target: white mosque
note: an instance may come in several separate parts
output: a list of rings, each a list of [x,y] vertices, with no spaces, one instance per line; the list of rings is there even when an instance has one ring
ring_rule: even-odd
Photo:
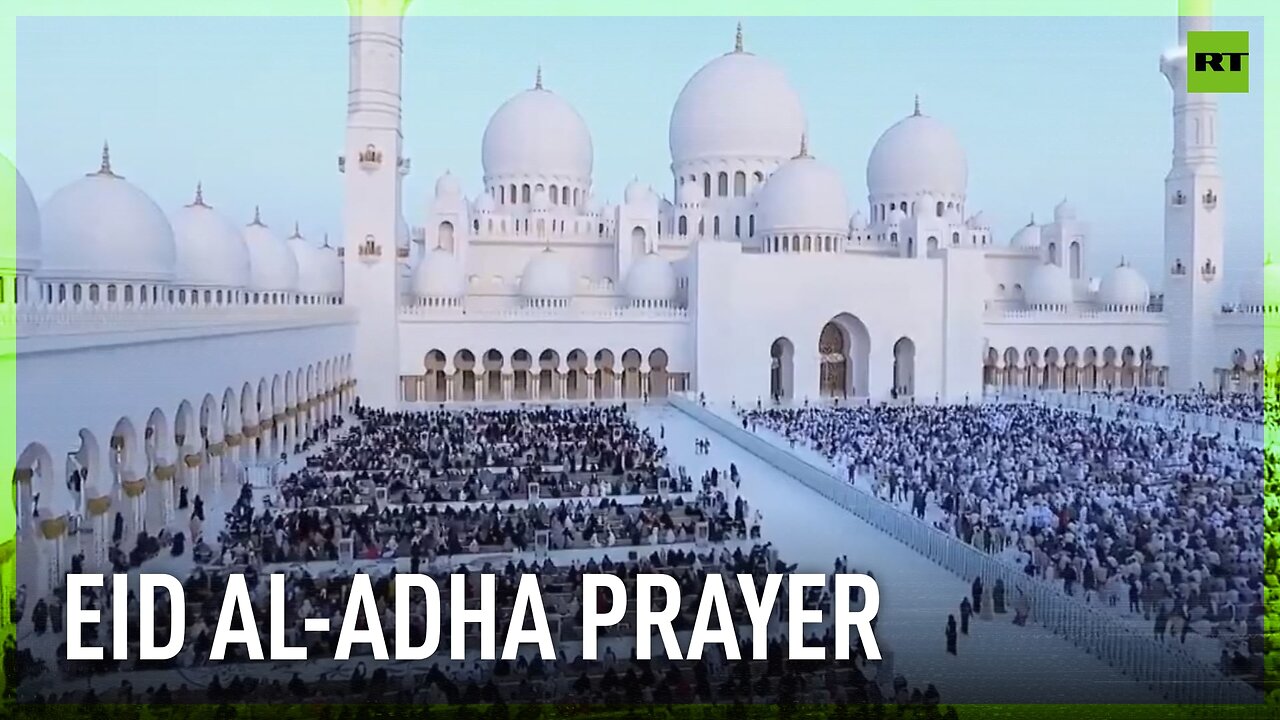
[[[656,398],[683,391],[741,403],[905,396],[961,402],[1000,388],[1253,387],[1262,372],[1265,303],[1261,275],[1243,283],[1239,298],[1222,294],[1223,220],[1230,198],[1217,163],[1215,98],[1185,93],[1185,32],[1210,26],[1207,18],[1179,19],[1179,47],[1159,59],[1173,92],[1174,147],[1165,181],[1164,277],[1147,279],[1117,257],[1111,267],[1086,267],[1089,226],[1066,199],[1044,224],[1028,223],[1005,240],[968,204],[969,158],[937,109],[917,105],[879,138],[866,163],[867,205],[851,213],[841,177],[806,140],[806,111],[782,68],[738,42],[695,72],[678,96],[670,116],[671,196],[632,181],[619,205],[602,205],[594,184],[592,134],[571,103],[537,80],[494,112],[481,145],[484,185],[470,194],[449,173],[440,178],[411,231],[404,212],[401,110],[402,17],[352,17],[346,145],[336,165],[345,189],[344,228],[332,243],[219,212],[216,188],[194,186],[191,203],[167,213],[127,179],[128,160],[103,150],[99,167],[54,193],[39,208],[19,176],[16,255],[0,258],[5,325],[16,334],[18,519],[41,539],[49,563],[31,563],[33,588],[65,568],[67,527],[88,522],[105,539],[108,518],[123,512],[130,532],[173,519],[177,484],[199,489],[286,453],[313,425],[354,401],[387,407],[450,403]]]

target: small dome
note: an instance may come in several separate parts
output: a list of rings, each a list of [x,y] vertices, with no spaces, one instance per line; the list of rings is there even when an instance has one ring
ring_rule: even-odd
[[[204,202],[201,187],[197,185],[194,201],[180,210],[174,217],[172,225],[176,244],[176,264],[175,283],[203,287],[247,288],[250,284],[251,274],[249,253],[239,229],[223,215]]]
[[[164,213],[147,194],[112,172],[108,150],[105,146],[100,170],[77,180],[54,193],[40,211],[42,249],[41,276],[53,278],[167,282],[175,278],[176,250],[172,228]]]
[[[1027,249],[1032,248],[1039,248],[1041,245],[1041,233],[1040,226],[1036,225],[1033,218],[1029,223],[1017,231],[1011,239],[1009,243],[1010,247]]]
[[[486,178],[526,176],[567,179],[588,185],[593,166],[593,147],[590,133],[584,120],[572,106],[558,95],[542,88],[540,77],[535,88],[522,92],[505,102],[492,116],[484,132],[482,143],[482,162]]]
[[[570,299],[574,294],[574,279],[569,264],[548,247],[535,255],[526,266],[520,280],[520,291],[525,298],[537,300],[559,300]]]
[[[492,196],[487,192],[479,195],[474,204],[474,209],[477,214],[488,214],[496,211],[496,204]]]
[[[1054,211],[1054,218],[1055,222],[1059,222],[1068,221],[1076,219],[1076,211],[1073,205],[1072,206],[1065,197],[1061,202],[1056,205]]]
[[[1024,296],[1026,304],[1031,307],[1066,307],[1073,303],[1073,285],[1069,274],[1065,268],[1049,262],[1038,267],[1032,274],[1027,283]]]
[[[344,267],[343,260],[336,249],[329,244],[329,240],[326,234],[323,245],[318,249],[324,280],[324,294],[338,296],[343,295],[345,291],[344,282]]]
[[[1140,273],[1123,261],[1101,280],[1097,293],[1097,301],[1100,306],[1111,309],[1145,310],[1150,302],[1150,290],[1147,282]]]
[[[413,282],[413,290],[416,297],[436,299],[459,299],[465,295],[465,287],[462,269],[454,255],[444,248],[435,248],[423,256],[414,271]]]
[[[800,99],[782,70],[775,63],[739,49],[712,60],[695,73],[680,92],[671,114],[669,128],[669,146],[673,163],[677,165],[698,160],[735,158],[783,161],[793,155],[798,138],[806,131],[806,118]]]
[[[634,262],[627,276],[625,288],[627,297],[633,301],[660,303],[672,301],[676,295],[677,283],[675,270],[671,263],[656,253],[650,252],[641,257]]]
[[[844,233],[848,226],[849,211],[844,186],[839,174],[832,168],[808,155],[803,146],[801,154],[780,167],[769,177],[760,193],[757,206],[763,234],[793,230]]]
[[[986,227],[986,219],[983,213],[981,211],[971,216],[966,222],[967,227],[976,229]]]
[[[849,223],[849,227],[850,231],[860,230],[866,227],[865,220],[860,210],[856,210],[851,217]]]
[[[4,166],[0,173],[5,173],[12,168],[16,184],[15,193],[16,235],[13,255],[5,251],[7,247],[0,251],[0,268],[17,270],[21,272],[31,272],[40,264],[41,256],[40,221],[39,210],[29,187],[22,176],[4,156],[0,156],[0,165]]]
[[[244,241],[249,251],[251,275],[250,289],[260,292],[297,292],[299,284],[299,268],[297,259],[290,246],[275,236],[261,220],[256,207],[253,221],[247,225],[243,233]]]
[[[643,184],[637,179],[633,179],[626,187],[624,194],[624,198],[625,204],[633,206],[650,204],[656,201],[656,196],[650,187]]]
[[[298,272],[298,279],[297,290],[301,295],[316,295],[325,294],[329,288],[330,280],[319,248],[310,243],[302,236],[296,223],[292,235],[285,241],[293,255],[297,264]]]
[[[897,122],[882,134],[870,153],[866,174],[869,193],[872,197],[881,197],[925,194],[946,198],[962,197],[966,194],[968,168],[966,154],[961,144],[949,127],[932,117],[920,114],[917,103],[916,113]]]
[[[435,187],[435,196],[436,200],[443,199],[457,198],[461,196],[461,188],[456,178],[452,175],[450,171],[446,171],[437,181]]]

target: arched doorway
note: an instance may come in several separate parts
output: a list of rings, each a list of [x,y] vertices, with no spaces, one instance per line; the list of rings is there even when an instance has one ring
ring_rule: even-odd
[[[584,350],[575,349],[570,351],[566,358],[566,363],[568,367],[568,373],[566,377],[566,391],[565,398],[570,399],[584,399],[588,398],[587,375],[588,358]]]
[[[909,337],[901,337],[893,347],[893,389],[899,397],[908,396],[913,396],[915,392],[914,379],[915,345]]]
[[[669,374],[667,369],[669,360],[666,351],[660,348],[651,351],[648,361],[650,367],[649,376],[649,393],[650,397],[660,398],[667,397],[669,388]]]
[[[454,358],[455,376],[455,400],[468,402],[477,400],[476,373],[475,374],[476,358],[470,350],[463,349],[456,353]]]
[[[602,349],[594,355],[594,363],[596,370],[594,375],[595,397],[599,399],[612,399],[615,394],[616,376],[614,368],[615,360],[612,350]]]
[[[868,394],[870,346],[869,332],[860,319],[846,312],[835,317],[824,326],[820,334],[818,346],[820,358],[819,395],[825,398],[844,398]]]
[[[778,403],[788,401],[793,397],[794,387],[794,345],[787,337],[779,337],[772,344],[770,350],[770,396],[771,400]]]
[[[490,401],[499,401],[503,399],[503,366],[504,358],[501,352],[495,349],[490,349],[484,354],[482,363],[484,368],[483,399]]]
[[[539,357],[538,398],[547,401],[559,399],[559,372],[560,358],[556,351],[546,348]]]
[[[449,378],[445,371],[447,359],[444,353],[438,349],[433,349],[427,353],[424,359],[425,376],[424,389],[420,399],[430,402],[445,402],[448,396],[447,389]]]
[[[622,356],[622,397],[628,399],[641,397],[641,373],[642,357],[639,351],[633,348],[624,352]]]
[[[531,384],[530,380],[533,361],[531,354],[526,349],[517,349],[512,356],[512,399],[525,400],[531,398]]]

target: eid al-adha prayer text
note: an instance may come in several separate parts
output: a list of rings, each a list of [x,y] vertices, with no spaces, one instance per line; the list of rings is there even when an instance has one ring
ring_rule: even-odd
[[[783,582],[787,582],[788,654],[791,659],[827,660],[825,647],[804,645],[804,626],[831,622],[835,633],[835,660],[849,659],[850,629],[856,628],[862,653],[872,661],[881,657],[871,626],[880,605],[877,582],[866,574],[836,574],[830,579],[824,574],[769,574],[761,588],[751,574],[728,579],[716,573],[706,576],[687,648],[681,648],[672,625],[680,610],[680,588],[675,578],[662,574],[640,574],[634,582],[636,657],[652,658],[655,632],[668,658],[699,660],[707,645],[721,645],[730,661],[741,658],[726,582],[737,582],[751,626],[753,659],[766,659],[769,625]],[[426,660],[438,653],[443,610],[440,587],[429,575],[397,574],[394,578],[394,652],[389,652],[370,576],[356,573],[352,580],[333,659],[348,660],[354,646],[369,646],[375,660]],[[308,661],[308,648],[286,644],[285,574],[271,574],[269,588],[269,651],[265,653],[245,576],[230,574],[210,652],[210,661],[224,660],[229,646],[242,645],[251,660]],[[167,574],[142,574],[136,577],[140,599],[136,638],[140,660],[168,660],[178,655],[185,645],[186,605],[182,582]],[[457,660],[466,658],[467,625],[478,626],[480,659],[496,659],[497,628],[496,575],[480,574],[479,608],[466,608],[468,575],[454,574],[449,577],[450,658]],[[624,580],[608,573],[582,575],[582,658],[598,660],[597,634],[623,620],[631,603]],[[522,645],[535,645],[545,660],[557,658],[536,575],[522,575],[500,657],[514,661]],[[67,660],[102,660],[105,648],[84,646],[82,628],[103,622],[101,610],[84,608],[85,589],[104,587],[102,574],[70,574],[67,583]],[[112,654],[114,660],[128,660],[131,626],[128,616],[128,575],[114,575],[112,581]],[[167,591],[170,635],[162,647],[154,635],[159,589]],[[819,609],[804,607],[808,589],[831,587],[831,618]],[[424,642],[413,644],[409,616],[424,607],[426,624]],[[304,618],[304,632],[330,632],[329,618]],[[850,609],[856,597],[862,601],[859,610]],[[609,598],[607,609],[601,607],[604,594]]]

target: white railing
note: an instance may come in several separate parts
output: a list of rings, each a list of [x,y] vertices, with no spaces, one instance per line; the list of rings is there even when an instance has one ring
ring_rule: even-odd
[[[1025,394],[1026,400],[1050,406],[1076,410],[1087,413],[1096,410],[1100,416],[1116,418],[1122,410],[1126,418],[1172,427],[1178,427],[1203,434],[1220,434],[1225,438],[1234,439],[1238,430],[1241,441],[1260,442],[1264,439],[1265,425],[1198,413],[1190,413],[1171,409],[1138,405],[1095,394],[1029,391]],[[1024,394],[1015,391],[995,396],[995,400],[1020,401]]]
[[[524,307],[499,309],[469,310],[456,306],[416,306],[401,307],[400,314],[402,320],[447,320],[473,322],[493,322],[538,320],[559,321],[612,321],[645,322],[680,321],[688,319],[688,309],[675,307],[656,307],[650,308],[634,307],[606,309],[552,308]]]
[[[997,321],[1004,320],[1054,323],[1069,322],[1083,322],[1110,321],[1124,323],[1135,323],[1148,324],[1164,322],[1164,316],[1161,312],[1149,309],[1140,310],[1111,311],[1095,309],[1069,309],[1062,311],[992,308],[985,311],[984,319]]]
[[[1242,681],[1226,677],[1218,670],[1174,644],[1161,643],[1113,614],[1066,595],[1061,586],[1028,576],[1016,567],[963,542],[900,509],[878,499],[846,482],[829,468],[820,467],[740,427],[735,423],[684,398],[672,397],[672,405],[797,480],[860,519],[966,581],[981,575],[986,587],[993,587],[996,580],[1002,581],[1008,598],[1023,593],[1031,603],[1030,618],[1136,681],[1146,683],[1174,702],[1189,704],[1249,704],[1261,701],[1261,693]]]
[[[37,336],[106,332],[174,329],[188,327],[210,327],[220,325],[246,325],[270,323],[350,322],[355,318],[354,308],[341,305],[216,305],[186,306],[157,304],[113,307],[42,305],[15,308],[13,312],[0,313],[0,331],[19,338]]]

